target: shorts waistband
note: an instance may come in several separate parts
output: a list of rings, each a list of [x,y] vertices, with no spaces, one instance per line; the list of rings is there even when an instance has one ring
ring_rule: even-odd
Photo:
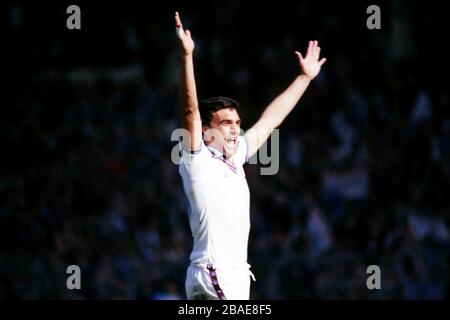
[[[246,271],[252,279],[254,281],[256,281],[255,277],[251,270],[250,271],[251,265],[247,263],[239,265],[235,265],[219,263],[207,263],[193,262],[195,263],[191,263],[191,266],[197,267],[206,270],[210,270],[211,268],[215,270],[231,270]]]

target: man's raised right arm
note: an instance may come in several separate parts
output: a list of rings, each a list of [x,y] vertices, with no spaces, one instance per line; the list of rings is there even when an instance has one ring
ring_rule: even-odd
[[[189,30],[184,30],[178,12],[175,12],[175,17],[176,29],[179,40],[181,52],[181,67],[179,95],[180,108],[181,126],[189,132],[189,137],[185,137],[183,141],[184,148],[192,151],[200,149],[202,138],[202,127],[200,113],[199,111],[194,72],[193,59],[193,51],[195,46],[190,34]]]

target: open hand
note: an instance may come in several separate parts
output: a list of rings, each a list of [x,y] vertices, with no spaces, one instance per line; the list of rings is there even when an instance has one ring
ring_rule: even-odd
[[[321,67],[325,62],[326,58],[319,60],[321,48],[318,45],[318,41],[309,41],[309,45],[305,57],[302,56],[300,52],[296,51],[295,52],[299,62],[302,73],[312,80],[317,76],[320,71]]]

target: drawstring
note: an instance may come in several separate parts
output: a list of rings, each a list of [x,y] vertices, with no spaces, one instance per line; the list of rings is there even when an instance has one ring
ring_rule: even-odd
[[[254,275],[250,269],[248,271],[250,276],[255,283],[256,281],[255,276]]]

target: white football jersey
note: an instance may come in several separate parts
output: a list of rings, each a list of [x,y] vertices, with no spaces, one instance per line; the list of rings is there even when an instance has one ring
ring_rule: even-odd
[[[247,160],[247,143],[244,137],[239,136],[237,150],[231,159],[225,159],[222,153],[212,147],[207,146],[202,142],[201,148],[193,153],[183,150],[179,170],[187,200],[190,227],[193,235],[194,244],[190,259],[192,264],[200,264],[213,263],[217,265],[240,267],[248,267],[247,260],[247,250],[250,227],[250,196],[243,165]]]

